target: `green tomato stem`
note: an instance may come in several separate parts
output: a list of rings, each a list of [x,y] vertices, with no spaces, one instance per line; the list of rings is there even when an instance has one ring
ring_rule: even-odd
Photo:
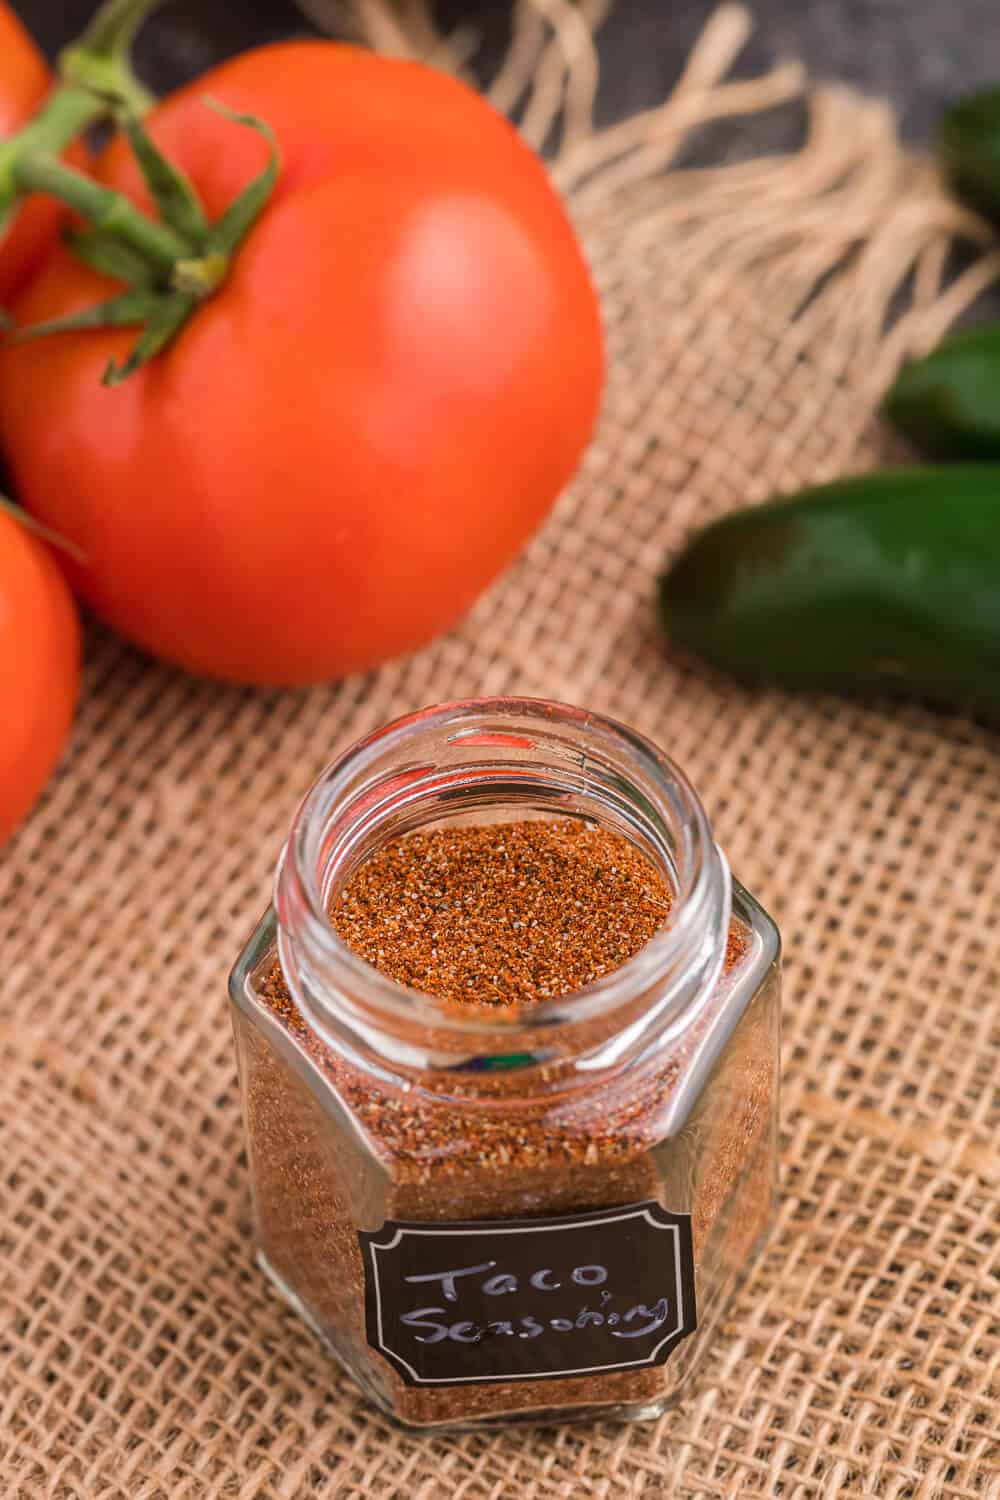
[[[40,153],[56,158],[96,121],[111,113],[111,100],[124,102],[134,113],[144,114],[155,100],[135,77],[130,65],[129,49],[137,28],[163,0],[106,0],[80,39],[65,50],[59,59],[59,82],[33,117],[11,136],[0,142],[0,234],[14,210],[21,186],[18,180],[18,164],[26,155]]]
[[[97,107],[96,119],[111,113],[112,103],[123,105],[140,118],[144,116],[156,102],[156,96],[135,77],[124,55],[103,56],[74,46],[66,49],[59,57],[59,72],[64,88],[77,88],[87,92]]]
[[[67,51],[108,57],[127,53],[138,29],[151,13],[161,4],[163,0],[105,0],[96,13],[80,38]]]
[[[48,154],[40,152],[19,156],[14,163],[14,182],[21,191],[41,192],[56,198],[78,213],[101,231],[112,233],[136,251],[149,263],[169,275],[177,261],[189,257],[189,245],[169,228],[146,217],[123,195],[103,186]]]
[[[80,38],[65,48],[59,56],[57,69],[64,86],[82,88],[98,98],[105,112],[109,98],[137,116],[143,116],[155,102],[155,96],[140,83],[131,69],[130,50],[135,34],[148,15],[161,4],[163,0],[106,0]]]
[[[81,37],[64,49],[58,60],[58,74],[65,86],[82,88],[97,96],[107,96],[139,116],[145,114],[155,101],[155,97],[137,80],[131,68],[130,51],[136,32],[149,15],[161,4],[163,0],[105,0]]]
[[[106,112],[106,105],[88,90],[71,86],[55,89],[37,115],[16,133],[0,143],[0,231],[13,209],[20,190],[16,177],[16,168],[21,157],[29,152],[44,151],[57,157],[64,148]]]

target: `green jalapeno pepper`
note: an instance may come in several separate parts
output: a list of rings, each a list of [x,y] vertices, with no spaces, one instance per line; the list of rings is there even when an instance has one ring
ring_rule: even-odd
[[[885,400],[885,413],[895,427],[928,456],[941,459],[1000,459],[1000,326],[988,325],[961,332],[942,342],[933,352],[903,369]]]
[[[661,619],[669,637],[719,668],[748,679],[767,680],[792,688],[895,691],[955,703],[1000,709],[1000,465],[967,465],[858,476],[729,515],[696,536],[661,578]]]
[[[1000,325],[976,327],[947,339],[934,352],[903,369],[884,404],[887,416],[922,452],[935,459],[1000,459]],[[939,130],[938,149],[943,168],[956,194],[979,212],[1000,225],[1000,88],[992,88],[964,98],[944,113]]]
[[[1000,223],[1000,88],[993,87],[968,96],[949,108],[941,119],[938,135],[939,156],[955,194],[978,212]]]

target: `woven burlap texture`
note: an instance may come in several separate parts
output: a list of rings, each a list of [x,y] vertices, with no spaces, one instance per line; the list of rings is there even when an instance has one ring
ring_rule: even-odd
[[[665,650],[651,609],[656,572],[696,524],[776,491],[887,460],[874,406],[901,357],[932,342],[998,268],[988,249],[947,283],[950,247],[984,232],[949,203],[931,168],[902,154],[885,108],[836,88],[806,89],[808,139],[795,155],[683,172],[675,160],[695,125],[781,104],[804,90],[794,66],[751,81],[724,81],[747,27],[741,10],[719,11],[665,107],[596,136],[589,126],[600,5],[520,7],[516,43],[493,94],[537,141],[565,122],[553,171],[569,194],[604,300],[611,369],[601,426],[580,474],[529,551],[454,633],[406,661],[332,687],[287,694],[221,688],[154,665],[98,630],[90,633],[84,699],[68,757],[40,807],[2,857],[1,1493],[76,1500],[227,1500],[306,1496],[553,1500],[565,1496],[983,1497],[1000,1495],[997,1097],[1000,811],[996,734],[963,717],[742,689]],[[513,692],[550,695],[614,714],[655,738],[691,771],[738,873],[776,916],[787,944],[781,1211],[772,1242],[730,1311],[696,1392],[660,1423],[420,1437],[395,1431],[364,1402],[254,1267],[225,977],[267,898],[275,856],[297,798],[334,751],[398,713],[450,696]],[[440,54],[462,67],[467,37]]]

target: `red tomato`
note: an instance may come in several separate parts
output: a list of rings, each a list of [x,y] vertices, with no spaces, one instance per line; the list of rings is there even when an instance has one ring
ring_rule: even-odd
[[[142,646],[196,671],[259,683],[303,683],[366,668],[418,646],[456,620],[523,545],[572,474],[593,428],[603,374],[599,308],[571,226],[540,162],[507,123],[467,87],[436,71],[332,43],[304,42],[262,48],[224,64],[156,109],[147,122],[158,143],[191,176],[212,218],[217,216],[267,160],[260,136],[205,109],[205,95],[268,120],[280,141],[284,168],[273,199],[236,258],[227,282],[162,356],[116,389],[101,388],[106,361],[125,357],[135,335],[118,330],[66,335],[7,347],[0,361],[0,431],[23,503],[87,554],[87,567],[71,567],[72,582],[100,615]],[[118,289],[57,251],[14,310],[22,325],[66,314]],[[128,149],[115,141],[97,173],[149,207]]]
[[[51,79],[45,59],[11,9],[0,2],[0,141],[8,136],[34,114],[49,90]],[[39,197],[34,197],[19,206],[5,233],[0,236],[0,304],[6,304],[37,264],[54,235],[61,216],[58,204]]]
[[[80,644],[77,616],[70,592],[48,549],[6,511],[0,509],[0,691],[4,707],[0,724],[0,844],[6,839],[35,802],[61,754],[71,723],[78,693]]]

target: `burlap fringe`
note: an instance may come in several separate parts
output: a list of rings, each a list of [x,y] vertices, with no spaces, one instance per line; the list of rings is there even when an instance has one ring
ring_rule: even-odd
[[[844,307],[855,327],[860,298],[873,341],[867,395],[875,400],[905,356],[924,353],[1000,274],[1000,259],[991,228],[951,198],[932,160],[903,149],[889,105],[840,84],[809,86],[801,65],[787,62],[750,81],[727,77],[753,27],[749,11],[740,4],[722,4],[709,19],[675,88],[661,105],[600,130],[594,126],[594,108],[601,74],[595,37],[614,0],[516,0],[507,56],[486,91],[493,105],[515,119],[526,140],[548,154],[554,176],[584,232],[591,217],[604,217],[624,191],[660,180],[698,127],[802,100],[809,110],[806,139],[798,151],[715,167],[672,170],[669,196],[651,195],[648,207],[632,193],[622,233],[627,248],[638,254],[649,240],[681,231],[701,238],[707,267],[724,251],[727,269],[758,266],[768,284],[807,279],[814,291],[800,299],[803,344],[826,322],[835,337]],[[426,0],[302,0],[303,7],[322,28],[352,35],[386,54],[422,60],[472,79],[481,37],[468,25],[443,35]],[[952,250],[961,241],[980,251],[958,275],[952,274]]]

